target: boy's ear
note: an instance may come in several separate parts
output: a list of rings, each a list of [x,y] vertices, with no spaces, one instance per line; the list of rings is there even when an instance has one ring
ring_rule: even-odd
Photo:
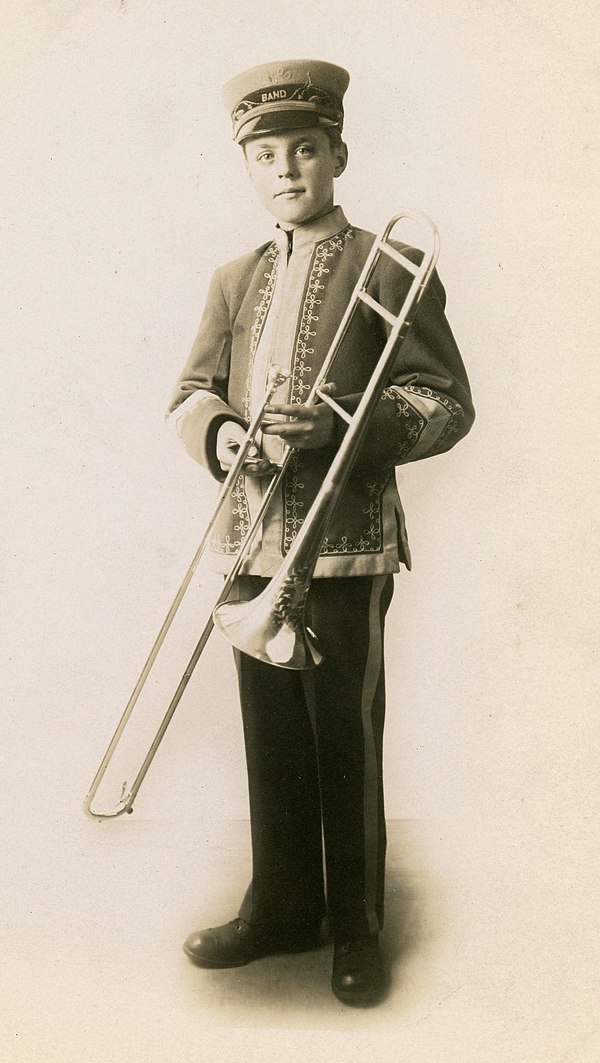
[[[337,178],[345,171],[348,160],[348,149],[346,144],[342,142],[335,148],[335,156],[336,164],[334,172],[334,176]]]

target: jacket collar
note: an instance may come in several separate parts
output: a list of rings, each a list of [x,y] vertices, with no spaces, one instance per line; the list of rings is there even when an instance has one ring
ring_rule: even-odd
[[[345,214],[341,207],[335,207],[327,215],[300,225],[293,229],[293,247],[297,248],[309,244],[313,245],[319,242],[330,238],[345,228],[348,224]],[[287,253],[288,243],[288,232],[276,224],[276,240],[279,248]]]

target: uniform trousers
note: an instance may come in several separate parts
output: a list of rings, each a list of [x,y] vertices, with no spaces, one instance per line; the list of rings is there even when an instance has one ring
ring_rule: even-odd
[[[382,773],[385,694],[383,645],[385,616],[393,593],[392,575],[313,579],[309,592],[306,611],[307,624],[318,636],[325,660],[311,672],[297,672],[270,666],[235,650],[242,710],[248,778],[252,845],[252,879],[239,913],[247,922],[272,929],[316,927],[327,913],[330,933],[336,942],[379,932],[383,922],[384,875],[386,838]],[[249,600],[262,591],[268,581],[260,577],[240,576],[235,589],[240,600]]]

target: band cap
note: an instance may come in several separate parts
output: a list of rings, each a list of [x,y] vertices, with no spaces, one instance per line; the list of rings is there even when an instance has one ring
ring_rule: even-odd
[[[230,80],[223,88],[223,101],[231,115],[234,140],[239,143],[249,136],[317,125],[337,126],[341,132],[343,125],[343,97],[351,78],[345,69],[325,61],[304,59],[270,63],[255,67]]]

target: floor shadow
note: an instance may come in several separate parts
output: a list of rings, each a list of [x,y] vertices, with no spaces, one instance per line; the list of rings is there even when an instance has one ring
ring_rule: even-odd
[[[409,822],[395,821],[388,824],[388,849],[385,926],[381,936],[382,950],[390,970],[390,987],[386,998],[378,1008],[350,1009],[336,1001],[330,989],[332,949],[325,926],[322,947],[312,952],[263,958],[243,968],[206,971],[189,964],[185,977],[188,987],[196,995],[199,981],[204,1002],[210,1000],[224,1025],[306,1026],[321,1022],[353,1021],[360,1025],[389,1020],[390,1016],[407,1010],[409,989],[411,997],[415,991],[414,969],[418,969],[420,979],[434,960],[436,944],[444,935],[445,922],[440,888],[427,864],[426,854],[419,845],[415,825]]]
[[[381,941],[392,972],[398,974],[417,956],[423,964],[435,951],[436,943],[442,940],[447,933],[448,919],[442,885],[428,865],[426,851],[418,842],[416,825],[411,822],[396,821],[388,826],[388,849],[385,902],[385,921]]]

